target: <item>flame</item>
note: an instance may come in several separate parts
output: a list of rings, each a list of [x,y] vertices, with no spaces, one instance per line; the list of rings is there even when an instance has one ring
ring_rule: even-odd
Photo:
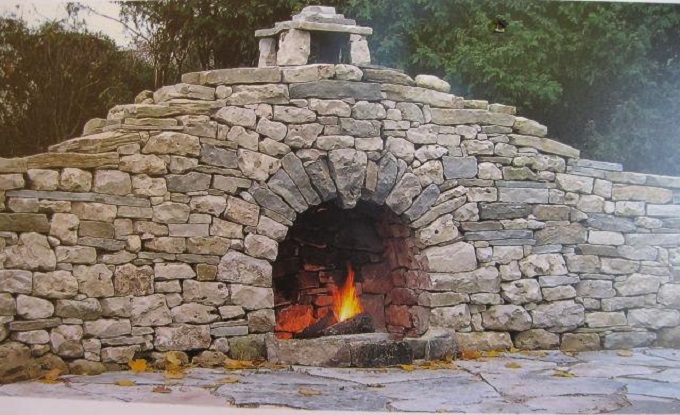
[[[354,285],[355,274],[351,264],[348,264],[348,268],[347,275],[344,286],[333,293],[333,310],[338,322],[344,321],[364,311]]]

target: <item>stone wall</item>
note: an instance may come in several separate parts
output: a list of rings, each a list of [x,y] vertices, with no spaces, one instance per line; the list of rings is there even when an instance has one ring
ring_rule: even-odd
[[[310,207],[332,199],[349,209],[361,199],[384,205],[409,223],[421,255],[409,282],[424,291],[416,300],[431,328],[454,329],[463,348],[615,348],[651,345],[678,346],[680,331],[680,178],[623,172],[620,165],[580,159],[578,150],[546,138],[546,127],[516,115],[513,107],[450,96],[448,84],[431,76],[410,77],[395,71],[340,65],[228,69],[186,74],[182,83],[139,96],[136,104],[113,107],[106,120],[91,120],[83,136],[51,147],[50,153],[0,161],[2,267],[0,275],[0,361],[35,359],[44,367],[70,362],[72,368],[95,362],[126,364],[136,353],[215,350],[241,359],[261,355],[265,338],[274,328],[271,262],[295,217]]]

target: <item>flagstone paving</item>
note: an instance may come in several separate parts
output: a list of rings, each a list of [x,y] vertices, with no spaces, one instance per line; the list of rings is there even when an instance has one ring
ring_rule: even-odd
[[[95,376],[63,376],[57,384],[32,381],[0,386],[0,397],[24,397],[58,398],[149,403],[174,403],[180,405],[258,407],[283,407],[314,410],[349,410],[372,411],[508,413],[524,412],[577,413],[680,413],[680,351],[667,349],[637,349],[631,352],[606,351],[581,353],[571,356],[558,352],[504,353],[499,356],[457,361],[437,367],[421,365],[382,369],[357,369],[298,367],[276,370],[268,369],[236,370],[195,368],[186,370],[182,379],[166,379],[163,373],[110,372]]]

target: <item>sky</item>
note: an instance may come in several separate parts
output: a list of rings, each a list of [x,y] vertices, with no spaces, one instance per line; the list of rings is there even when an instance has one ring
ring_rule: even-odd
[[[55,19],[62,19],[67,16],[66,9],[67,1],[59,0],[0,0],[0,16],[13,13],[23,18],[32,27],[37,26],[43,22]],[[100,32],[112,38],[117,45],[125,47],[130,45],[130,37],[126,33],[123,25],[95,14],[83,12],[88,30],[95,32]],[[115,18],[119,16],[120,7],[107,0],[78,0],[82,4],[86,4],[100,14]],[[680,0],[618,0],[620,1],[658,3],[680,3]],[[580,0],[584,1],[610,1],[608,0]],[[323,0],[318,2],[323,5]]]
[[[46,21],[57,19],[62,19],[67,17],[66,8],[67,1],[57,0],[0,0],[0,16],[12,13],[24,19],[31,27],[35,27]],[[88,13],[84,11],[81,18],[85,18],[87,29],[93,32],[100,32],[112,38],[117,45],[124,47],[130,45],[130,38],[126,34],[123,25],[92,13]],[[101,14],[118,19],[120,8],[118,5],[106,0],[80,0],[77,2],[87,5]]]

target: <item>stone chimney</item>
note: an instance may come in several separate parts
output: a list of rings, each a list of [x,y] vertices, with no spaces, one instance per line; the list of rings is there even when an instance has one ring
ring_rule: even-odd
[[[372,34],[372,28],[358,26],[355,20],[345,18],[343,14],[337,14],[334,7],[318,6],[309,6],[304,8],[300,14],[293,16],[292,21],[277,22],[273,28],[269,29],[257,30],[254,35],[259,38],[259,67],[274,66],[289,66],[304,65],[314,63],[327,63],[331,64],[346,63],[358,66],[365,66],[371,63],[370,53],[366,37]]]

